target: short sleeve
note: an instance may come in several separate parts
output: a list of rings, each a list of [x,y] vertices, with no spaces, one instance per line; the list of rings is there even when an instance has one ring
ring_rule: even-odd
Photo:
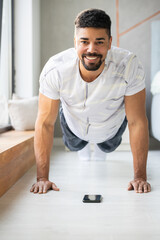
[[[51,69],[48,71],[44,68],[40,76],[40,85],[39,92],[46,96],[47,97],[56,100],[56,99],[60,99],[60,93],[59,80],[60,82],[56,68]]]
[[[141,63],[137,57],[133,55],[130,59],[126,68],[125,77],[125,81],[127,84],[126,93],[125,91],[125,96],[128,96],[133,95],[141,91],[145,88],[145,74]]]

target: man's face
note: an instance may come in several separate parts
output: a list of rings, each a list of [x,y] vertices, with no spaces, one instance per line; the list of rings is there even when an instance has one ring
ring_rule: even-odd
[[[84,68],[88,71],[96,71],[101,68],[103,69],[105,64],[105,59],[108,51],[111,47],[112,38],[109,39],[109,38],[105,29],[99,28],[78,28],[80,29],[76,29],[74,42],[75,40],[75,48],[77,52],[78,56],[80,60],[80,68]]]

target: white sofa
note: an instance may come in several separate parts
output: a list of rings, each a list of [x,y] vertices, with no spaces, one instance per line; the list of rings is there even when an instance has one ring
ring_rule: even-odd
[[[157,75],[155,75],[151,85],[151,91],[153,96],[152,100],[151,109],[151,128],[153,137],[160,141],[160,71],[155,74]]]
[[[157,95],[153,95],[151,109],[151,125],[152,133],[153,137],[160,141],[160,94],[155,94]]]

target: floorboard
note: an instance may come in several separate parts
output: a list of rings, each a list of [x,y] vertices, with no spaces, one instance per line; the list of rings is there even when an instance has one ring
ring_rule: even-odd
[[[36,166],[34,166],[5,194],[0,199],[0,240],[45,240],[103,240],[143,240],[160,240],[160,230],[159,226],[160,220],[160,151],[150,151],[148,158],[148,180],[152,186],[152,192],[145,194],[138,194],[133,191],[127,191],[128,182],[133,178],[132,157],[131,152],[114,152],[107,155],[106,161],[91,161],[86,162],[78,160],[76,152],[67,152],[61,147],[54,147],[51,157],[50,172],[50,178],[60,188],[59,192],[50,191],[43,195],[30,193],[29,190],[36,178]],[[102,194],[103,200],[101,203],[89,204],[82,202],[84,194]]]

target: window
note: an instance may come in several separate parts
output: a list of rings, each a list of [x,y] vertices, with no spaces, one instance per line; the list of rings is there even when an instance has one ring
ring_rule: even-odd
[[[13,17],[12,12],[13,4],[13,0],[0,0],[0,129],[4,128],[5,127],[9,124],[8,109],[8,105],[7,101],[11,98],[13,88],[12,87],[12,69],[13,61],[12,48],[13,50],[12,31],[13,24],[12,17]]]

